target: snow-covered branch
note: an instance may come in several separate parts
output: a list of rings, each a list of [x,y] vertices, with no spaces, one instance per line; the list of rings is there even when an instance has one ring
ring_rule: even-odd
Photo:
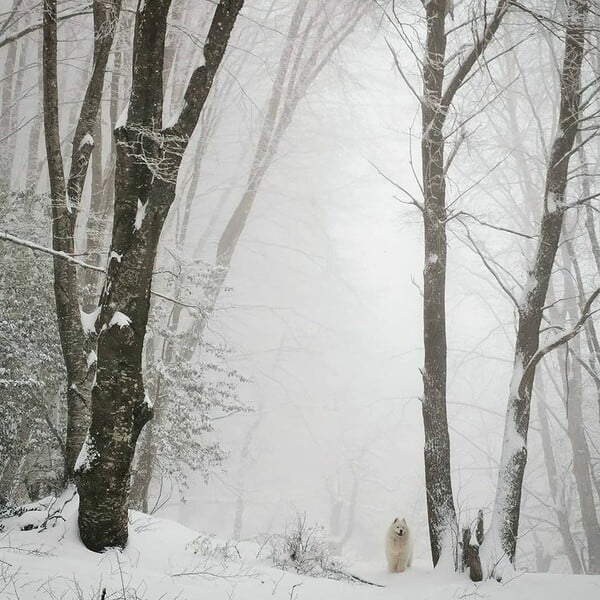
[[[561,346],[567,343],[579,333],[589,318],[593,315],[592,306],[594,302],[600,294],[600,288],[597,288],[589,297],[582,310],[580,318],[574,326],[566,332],[539,349],[532,357],[524,370],[519,384],[518,391],[519,395],[523,394],[528,381],[531,379],[537,366],[544,356]]]
[[[18,237],[6,232],[0,232],[0,240],[10,242],[20,246],[25,247],[65,260],[83,268],[103,273],[107,273],[105,269],[85,262],[70,255],[64,252],[58,251],[25,239]],[[160,298],[186,308],[195,309],[199,309],[199,306],[181,302],[167,295],[151,290],[151,294],[158,298]]]

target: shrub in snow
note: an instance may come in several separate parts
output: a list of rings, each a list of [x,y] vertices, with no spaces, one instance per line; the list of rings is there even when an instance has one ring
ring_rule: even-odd
[[[344,565],[333,557],[333,545],[322,525],[306,525],[306,514],[297,515],[293,522],[287,526],[284,534],[276,534],[269,537],[268,544],[270,551],[270,557],[276,567],[303,575],[351,581],[357,579],[343,571]]]
[[[63,460],[62,447],[66,416],[63,398],[64,369],[60,350],[53,297],[52,259],[7,242],[0,242],[0,362],[0,492],[8,503],[17,504],[36,499],[56,490],[62,477]],[[47,202],[29,192],[11,194],[0,192],[0,218],[7,230],[20,237],[45,245],[49,244],[48,217],[44,212]]]
[[[200,535],[187,545],[194,553],[202,556],[208,558],[216,559],[222,562],[225,562],[235,558],[240,558],[240,554],[235,544],[230,541],[221,542],[217,540],[215,535]]]

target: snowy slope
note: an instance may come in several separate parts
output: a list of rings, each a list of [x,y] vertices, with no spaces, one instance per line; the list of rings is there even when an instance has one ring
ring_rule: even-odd
[[[150,600],[191,599],[290,600],[370,600],[385,599],[436,600],[466,598],[500,600],[590,600],[600,598],[600,577],[521,574],[502,584],[490,582],[475,586],[460,575],[439,573],[418,564],[404,574],[391,575],[385,572],[381,556],[371,564],[349,565],[345,569],[383,587],[306,577],[274,568],[268,558],[261,558],[261,546],[255,542],[222,543],[172,522],[131,511],[131,541],[125,551],[110,551],[100,555],[87,551],[77,539],[76,497],[45,528],[21,529],[30,525],[37,526],[55,511],[56,505],[4,521],[5,529],[0,535],[0,596],[1,600],[61,599],[99,600],[106,588],[106,599]]]

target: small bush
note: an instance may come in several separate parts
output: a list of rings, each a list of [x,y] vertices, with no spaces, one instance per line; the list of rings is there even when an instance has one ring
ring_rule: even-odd
[[[306,522],[306,514],[297,515],[294,522],[288,526],[283,534],[273,535],[269,540],[271,550],[270,557],[276,567],[303,575],[349,581],[355,579],[350,575],[342,571],[343,565],[333,557],[333,546],[326,534],[324,527],[316,524],[309,527]]]

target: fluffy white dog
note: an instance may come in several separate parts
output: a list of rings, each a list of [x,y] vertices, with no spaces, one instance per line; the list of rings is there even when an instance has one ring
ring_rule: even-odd
[[[389,572],[398,573],[404,572],[406,568],[411,566],[413,550],[413,543],[408,526],[405,519],[400,519],[396,517],[388,529],[386,536],[385,543],[386,554]]]

